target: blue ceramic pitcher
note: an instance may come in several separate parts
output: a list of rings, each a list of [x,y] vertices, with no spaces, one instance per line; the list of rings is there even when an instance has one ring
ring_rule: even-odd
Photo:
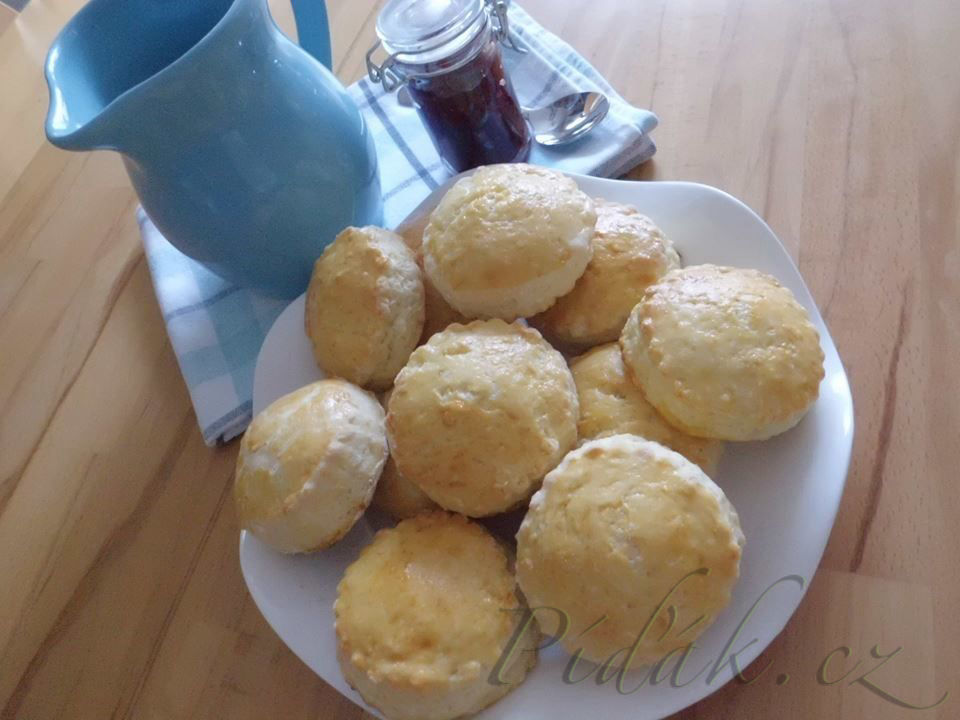
[[[293,5],[304,50],[288,40],[274,24],[265,0],[92,0],[69,22],[50,48],[45,69],[51,97],[45,132],[52,143],[67,150],[111,149],[120,152],[131,180],[148,215],[176,248],[232,281],[289,297],[305,289],[314,260],[341,229],[348,225],[379,224],[381,217],[381,198],[374,148],[360,111],[330,71],[329,33],[323,0],[294,0]]]

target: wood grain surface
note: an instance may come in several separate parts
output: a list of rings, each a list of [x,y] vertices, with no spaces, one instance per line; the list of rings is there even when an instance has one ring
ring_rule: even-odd
[[[851,380],[856,408],[854,457],[836,526],[810,591],[785,631],[739,680],[680,715],[685,718],[955,718],[960,716],[960,494],[956,486],[960,459],[960,183],[960,65],[957,61],[960,4],[949,0],[593,0],[589,3],[525,0],[526,9],[594,62],[630,101],[658,112],[657,158],[632,174],[639,179],[684,179],[714,184],[743,199],[766,218],[794,256],[833,333]],[[0,19],[0,718],[50,719],[313,718],[355,720],[365,716],[302,665],[267,627],[245,590],[237,562],[237,527],[229,494],[236,444],[215,450],[204,447],[152,293],[134,218],[135,200],[118,157],[107,153],[69,154],[47,145],[41,132],[47,103],[41,68],[51,38],[81,4],[78,0],[33,0],[17,18]],[[360,77],[378,4],[370,0],[329,0],[337,73],[346,83]],[[289,9],[278,1],[275,12],[289,29]]]

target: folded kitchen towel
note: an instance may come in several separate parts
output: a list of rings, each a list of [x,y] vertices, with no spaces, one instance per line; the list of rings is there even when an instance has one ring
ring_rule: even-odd
[[[269,328],[287,302],[226,281],[176,250],[140,209],[139,218],[145,250],[157,298],[205,440],[208,445],[225,442],[242,433],[251,420],[253,375],[259,349]],[[529,162],[565,171],[609,177],[618,176],[651,157],[656,149],[648,134],[658,124],[654,113],[630,106],[586,60],[564,42],[540,26],[515,3],[508,9],[512,34],[525,53],[504,48],[504,63],[522,105],[536,107],[575,91],[598,90],[608,96],[611,106],[607,118],[579,143],[557,148],[533,147]],[[388,94],[365,78],[348,88],[365,117],[377,149],[386,227],[394,227],[449,176],[415,110],[398,102],[397,93]]]

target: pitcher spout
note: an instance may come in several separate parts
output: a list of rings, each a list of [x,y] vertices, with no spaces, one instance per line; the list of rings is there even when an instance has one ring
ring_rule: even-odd
[[[46,138],[54,145],[62,149],[76,151],[85,151],[99,149],[119,149],[116,142],[104,137],[101,118],[103,109],[86,84],[76,78],[63,77],[71,71],[60,62],[61,47],[58,43],[53,46],[48,54],[45,71],[49,94],[49,104],[45,125]]]
[[[46,138],[54,145],[66,150],[83,151],[102,149],[123,150],[119,132],[123,126],[120,108],[114,107],[118,99],[136,83],[126,82],[122,76],[130,71],[122,69],[130,63],[117,45],[118,34],[109,32],[109,24],[120,5],[114,0],[92,0],[71,19],[54,41],[47,54],[44,71],[49,93],[49,104],[45,124]]]
[[[184,58],[196,52],[229,14],[241,18],[246,10],[266,7],[265,0],[205,0],[201,2],[157,2],[153,0],[91,0],[69,21],[49,50],[45,65],[50,101],[45,130],[50,143],[68,150],[112,149],[127,152],[143,130],[145,97],[156,95],[165,84],[183,75]]]

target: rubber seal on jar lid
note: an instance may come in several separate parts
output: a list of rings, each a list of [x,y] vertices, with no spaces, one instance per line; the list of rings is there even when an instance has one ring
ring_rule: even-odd
[[[389,0],[379,14],[376,25],[376,31],[385,51],[402,62],[424,63],[441,59],[458,51],[468,44],[483,26],[478,20],[485,12],[484,0]]]

